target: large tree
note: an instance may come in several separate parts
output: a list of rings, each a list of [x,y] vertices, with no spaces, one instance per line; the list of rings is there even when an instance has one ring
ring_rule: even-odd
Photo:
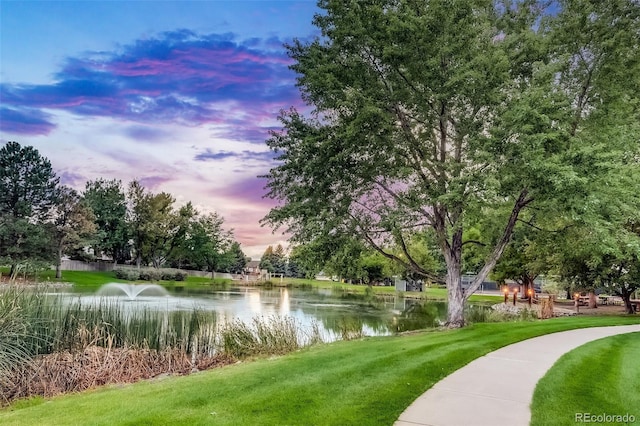
[[[229,248],[225,254],[225,257],[229,260],[226,269],[230,272],[236,274],[242,274],[247,264],[251,259],[246,256],[242,250],[240,244],[236,241],[234,241]]]
[[[353,0],[321,0],[318,5],[325,11],[313,18],[322,35],[308,43],[296,41],[288,47],[303,98],[314,110],[306,116],[293,109],[282,113],[283,131],[274,133],[267,143],[279,156],[280,165],[269,172],[269,196],[282,201],[265,219],[274,226],[287,226],[295,241],[306,242],[337,234],[356,235],[383,255],[428,278],[442,280],[414,259],[407,241],[414,232],[432,230],[447,267],[445,280],[448,291],[448,326],[457,328],[464,324],[464,301],[476,291],[504,252],[519,216],[526,208],[578,216],[590,192],[590,176],[609,174],[625,149],[620,139],[603,141],[598,135],[603,127],[624,129],[637,118],[638,42],[638,5],[627,1],[560,1],[558,10],[547,15],[539,2],[447,1],[379,0],[364,2]],[[474,282],[466,291],[462,289],[461,272],[464,247],[475,242],[464,240],[465,230],[484,214],[500,216],[503,223]],[[401,247],[402,257],[384,247]]]
[[[11,265],[11,275],[15,276],[17,265],[30,259],[39,260],[50,260],[52,254],[49,235],[43,227],[43,221],[56,200],[57,188],[59,180],[54,173],[49,160],[41,156],[37,150],[30,146],[22,147],[18,142],[7,142],[0,150],[0,258]]]
[[[173,207],[175,200],[171,194],[164,192],[155,194],[145,189],[139,182],[134,180],[130,183],[128,193],[128,224],[131,234],[138,268],[143,263],[152,265],[157,268],[161,266],[171,254],[178,241],[176,237],[181,229],[182,217]]]
[[[83,197],[86,203],[92,210],[95,216],[95,220],[98,230],[97,238],[93,245],[94,253],[98,256],[103,253],[111,257],[114,263],[123,262],[129,259],[129,238],[126,223],[127,204],[123,187],[120,180],[107,180],[100,178],[86,183]]]
[[[284,249],[280,243],[275,248],[271,245],[266,248],[261,258],[259,268],[267,270],[271,273],[280,275],[281,274],[285,274],[286,270],[286,264],[287,262],[285,254]]]
[[[62,256],[70,250],[76,248],[84,247],[90,243],[96,232],[95,216],[91,208],[86,205],[84,201],[76,191],[66,186],[62,186],[56,198],[55,204],[49,213],[50,221],[49,222],[56,254],[56,278],[61,278],[61,268]]]
[[[229,254],[229,251],[232,240],[232,232],[224,230],[222,226],[224,221],[222,217],[216,213],[210,213],[203,215],[199,215],[193,223],[190,231],[190,235],[189,239],[192,249],[191,261],[200,268],[205,269],[212,273],[212,278],[215,278],[215,272],[229,268],[233,260]]]

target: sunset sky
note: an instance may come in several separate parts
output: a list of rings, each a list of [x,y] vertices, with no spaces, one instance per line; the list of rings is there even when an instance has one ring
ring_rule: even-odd
[[[318,32],[310,23],[317,9],[315,1],[87,1],[0,1],[0,6],[0,145],[12,140],[33,147],[50,160],[62,182],[81,191],[87,180],[120,178],[124,185],[136,178],[151,192],[169,191],[180,205],[190,200],[202,212],[218,211],[225,219],[226,228],[232,228],[245,253],[258,260],[267,245],[285,241],[281,231],[275,234],[257,223],[274,203],[263,198],[265,181],[257,178],[275,164],[264,142],[270,129],[276,129],[278,110],[303,106],[282,44],[296,38],[309,39]]]

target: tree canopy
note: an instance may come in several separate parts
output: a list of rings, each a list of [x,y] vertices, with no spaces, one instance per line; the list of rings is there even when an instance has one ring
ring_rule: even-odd
[[[104,253],[112,258],[115,263],[122,263],[129,259],[129,237],[126,222],[126,214],[127,210],[126,197],[120,181],[116,180],[97,179],[86,183],[83,197],[86,203],[92,210],[95,216],[95,220],[98,230],[98,235],[93,245],[96,256]]]
[[[613,181],[628,155],[637,155],[638,88],[639,5],[626,1],[561,1],[555,14],[545,10],[544,2],[440,1],[382,0],[363,2],[352,0],[321,0],[314,22],[322,34],[311,42],[295,41],[287,47],[304,101],[314,110],[308,115],[292,109],[281,113],[282,131],[274,133],[267,143],[281,162],[268,173],[269,197],[282,201],[264,220],[275,227],[285,226],[297,243],[328,239],[334,235],[355,235],[383,255],[428,278],[443,279],[418,262],[408,243],[414,233],[432,231],[445,262],[449,327],[464,325],[463,302],[475,291],[500,258],[523,211],[533,209],[541,215],[556,215],[573,219],[589,215],[589,203],[597,198],[590,184],[593,179]],[[465,231],[485,214],[502,218],[498,233],[487,237],[491,244],[475,281],[465,290],[460,279],[464,249],[475,242],[464,239]],[[399,247],[402,257],[387,248]]]
[[[22,147],[18,142],[7,142],[0,150],[0,259],[11,266],[11,276],[15,277],[18,265],[30,260],[43,261],[53,260],[53,255],[50,235],[44,227],[44,222],[57,197],[57,188],[59,180],[54,173],[50,161],[41,156],[37,150],[29,146]]]
[[[21,147],[17,142],[8,142],[0,150],[0,262],[11,265],[11,275],[14,279],[19,268],[23,269],[30,263],[46,267],[55,262],[59,278],[62,255],[73,255],[85,258],[107,254],[115,263],[129,261],[132,252],[138,264],[151,264],[156,267],[168,264],[212,271],[219,270],[242,271],[247,261],[238,243],[232,244],[232,232],[223,229],[224,220],[216,213],[200,214],[190,202],[178,208],[172,195],[165,192],[155,193],[146,189],[137,180],[130,183],[126,195],[120,181],[101,178],[87,182],[82,196],[72,188],[60,185],[48,159],[42,157],[34,147]],[[93,256],[88,249],[93,248]]]

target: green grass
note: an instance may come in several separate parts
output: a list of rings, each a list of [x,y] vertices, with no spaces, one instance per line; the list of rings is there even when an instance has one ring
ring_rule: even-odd
[[[126,280],[116,278],[115,273],[111,271],[102,272],[98,271],[62,271],[62,279],[55,279],[55,271],[51,270],[49,271],[44,271],[38,274],[38,280],[42,282],[66,282],[71,283],[78,288],[94,289],[109,282],[131,282]],[[211,277],[204,277],[188,276],[185,281],[162,281],[158,284],[169,286],[194,287],[200,287],[212,285],[224,285],[232,282],[228,279],[217,278],[212,280]]]
[[[615,415],[634,415],[636,423],[640,421],[640,333],[631,333],[614,336],[588,343],[562,356],[540,381],[535,390],[532,405],[532,425],[576,425],[576,413],[589,413],[595,416],[604,414]],[[625,424],[613,421],[605,424]]]
[[[117,279],[114,273],[110,271],[106,272],[94,271],[62,271],[62,279],[55,279],[55,271],[52,270],[44,271],[38,274],[39,281],[66,282],[82,287],[98,287],[104,284],[112,282],[128,282],[125,280]]]
[[[74,425],[81,424],[104,425],[200,424],[241,425],[292,425],[303,424],[326,425],[367,425],[392,424],[410,403],[439,380],[476,358],[501,347],[525,339],[554,332],[583,327],[638,323],[638,317],[608,317],[571,317],[535,322],[478,324],[459,330],[420,333],[401,336],[374,338],[317,346],[277,358],[261,359],[184,377],[168,378],[120,387],[104,388],[80,394],[58,397],[46,402],[39,399],[31,405],[25,403],[0,411],[0,425]]]
[[[62,271],[62,279],[56,280],[54,270],[40,272],[37,280],[54,282],[58,281],[72,283],[78,288],[94,289],[109,282],[128,282],[125,280],[117,279],[114,272],[82,271]],[[350,293],[359,294],[365,294],[367,285],[358,285],[321,280],[307,279],[286,278],[282,280],[282,284],[294,287],[310,287],[318,289],[332,289],[339,287]],[[203,288],[212,286],[243,285],[228,279],[205,277],[188,276],[185,282],[162,281],[158,284],[170,287]],[[430,287],[423,292],[403,292],[406,297],[434,300],[447,300],[447,289]],[[469,302],[497,302],[501,300],[502,296],[475,294],[470,297]],[[396,289],[391,286],[373,286],[373,290],[375,295],[396,295]],[[280,279],[276,278],[272,282],[276,286],[281,284]]]
[[[304,279],[286,278],[281,282],[285,285],[290,285],[294,287],[309,286],[319,289],[332,289],[339,287],[348,292],[358,294],[364,294],[367,288],[367,285],[358,285],[324,280]],[[407,297],[434,300],[438,300],[447,301],[447,292],[446,288],[428,287],[422,292],[402,292]],[[472,302],[498,302],[502,299],[503,295],[493,295],[473,294],[468,301]],[[391,286],[372,286],[375,295],[396,295],[395,287]],[[280,279],[274,279],[274,285],[280,285]]]

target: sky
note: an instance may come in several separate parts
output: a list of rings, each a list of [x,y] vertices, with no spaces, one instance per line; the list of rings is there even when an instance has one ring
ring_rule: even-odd
[[[246,255],[258,260],[268,245],[286,244],[286,234],[258,224],[276,202],[264,198],[266,180],[258,178],[276,164],[265,142],[270,131],[279,129],[277,118],[280,109],[304,108],[283,43],[298,39],[309,40],[318,33],[311,20],[318,11],[315,1],[158,1],[93,1],[31,1],[0,0],[0,145],[13,140],[24,146],[33,146],[50,161],[62,183],[82,191],[87,181],[100,178],[121,180],[124,185],[137,178],[149,191],[172,193],[178,206],[190,201],[203,213],[217,212],[224,217],[226,229],[232,228]]]

